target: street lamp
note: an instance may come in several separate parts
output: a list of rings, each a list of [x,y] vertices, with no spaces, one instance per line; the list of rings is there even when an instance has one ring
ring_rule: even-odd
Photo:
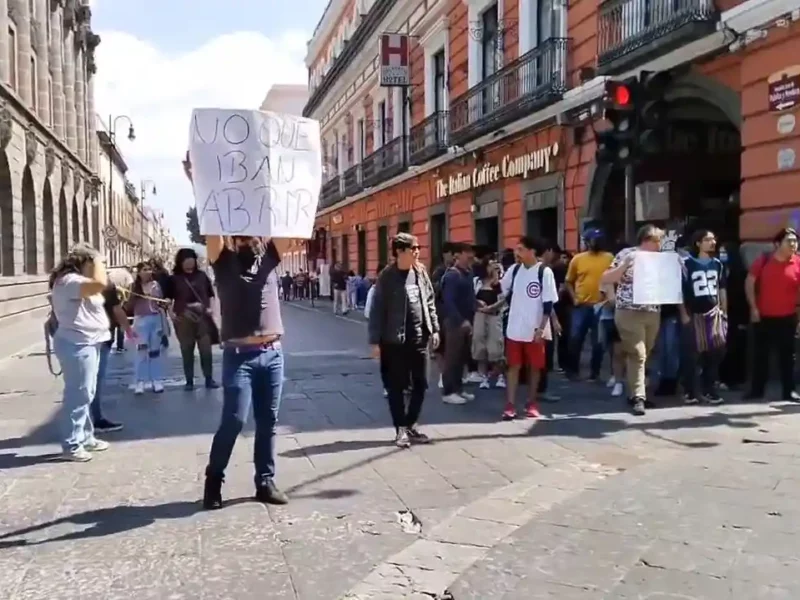
[[[140,208],[142,216],[141,235],[140,243],[141,249],[141,257],[143,261],[144,259],[145,222],[147,221],[145,210],[145,202],[148,188],[150,188],[153,196],[157,195],[156,185],[153,180],[146,179],[140,181]],[[131,135],[133,135],[132,130],[131,126]]]
[[[116,117],[109,115],[108,123],[109,127],[108,134],[110,146],[109,151],[109,182],[107,190],[106,204],[110,207],[112,202],[113,194],[114,168],[114,151],[116,147],[116,128],[118,120],[125,120],[129,125],[128,134],[128,138],[132,143],[136,138],[134,128],[131,118],[126,115],[120,115]]]

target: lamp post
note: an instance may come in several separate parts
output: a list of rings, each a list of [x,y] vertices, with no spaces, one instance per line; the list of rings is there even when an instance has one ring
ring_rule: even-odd
[[[141,235],[140,243],[141,249],[141,259],[144,260],[145,223],[148,220],[145,211],[145,202],[148,188],[151,188],[153,196],[157,195],[157,191],[155,183],[153,180],[146,179],[140,181],[140,208],[142,216]]]
[[[116,147],[116,128],[118,120],[126,120],[129,126],[128,131],[128,138],[131,142],[135,141],[135,133],[133,124],[130,118],[126,115],[120,115],[116,117],[109,115],[109,128],[108,133],[110,146],[109,153],[109,182],[107,190],[107,196],[106,201],[108,206],[111,205],[113,194],[114,168],[114,159],[113,155]]]

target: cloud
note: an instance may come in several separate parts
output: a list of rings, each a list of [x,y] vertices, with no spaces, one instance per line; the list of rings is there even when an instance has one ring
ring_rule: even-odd
[[[221,35],[188,53],[169,55],[150,43],[124,32],[100,32],[102,43],[98,49],[95,95],[97,111],[105,122],[112,115],[128,115],[134,124],[137,139],[132,143],[126,139],[127,123],[122,119],[118,120],[118,143],[130,167],[129,178],[138,188],[140,179],[152,179],[157,183],[158,195],[151,203],[163,210],[173,232],[180,241],[188,241],[185,229],[185,211],[194,202],[190,186],[184,179],[180,163],[188,146],[189,123],[192,107],[258,108],[273,83],[305,83],[307,75],[303,62],[307,34],[291,31],[275,40],[253,32],[240,32]]]

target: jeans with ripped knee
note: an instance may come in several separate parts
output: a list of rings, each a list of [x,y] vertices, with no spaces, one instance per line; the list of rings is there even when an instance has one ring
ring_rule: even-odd
[[[136,334],[137,349],[135,363],[136,383],[143,383],[161,380],[162,375],[162,353],[166,350],[162,345],[163,327],[161,315],[156,315],[135,316],[133,327]]]

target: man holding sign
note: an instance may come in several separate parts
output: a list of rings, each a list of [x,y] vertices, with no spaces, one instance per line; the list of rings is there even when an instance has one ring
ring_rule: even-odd
[[[203,109],[193,111],[189,151],[183,166],[194,188],[201,231],[206,237],[207,257],[214,273],[220,305],[224,398],[221,422],[213,440],[206,472],[203,505],[206,509],[222,508],[221,486],[234,446],[252,405],[256,426],[254,449],[256,500],[272,504],[286,504],[289,498],[275,486],[275,436],[284,372],[281,338],[284,330],[280,313],[278,267],[293,238],[311,238],[321,179],[319,125],[315,121],[271,113]]]

